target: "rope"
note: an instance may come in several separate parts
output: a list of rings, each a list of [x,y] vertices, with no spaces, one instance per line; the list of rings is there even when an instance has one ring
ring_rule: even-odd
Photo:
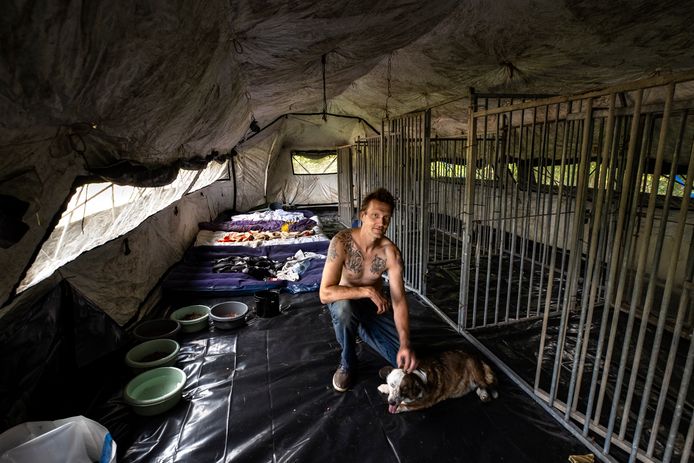
[[[392,58],[393,54],[391,53],[388,58],[387,65],[387,73],[386,78],[387,82],[385,108],[385,119],[390,119],[389,115],[388,104],[389,100],[392,96],[391,91],[392,64]]]
[[[322,71],[323,94],[323,120],[327,122],[327,108],[326,85],[326,54],[321,55]]]

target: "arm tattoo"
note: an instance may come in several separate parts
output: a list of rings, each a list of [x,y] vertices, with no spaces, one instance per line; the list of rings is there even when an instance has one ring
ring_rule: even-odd
[[[337,247],[336,241],[332,240],[329,246],[327,258],[328,260],[333,261],[338,258],[337,257],[337,251],[336,247]]]
[[[358,274],[362,273],[363,269],[363,257],[361,253],[354,244],[352,238],[351,230],[347,230],[344,232],[340,232],[337,236],[342,243],[345,251],[347,255],[345,261],[345,267],[352,272]]]
[[[386,260],[382,258],[379,256],[375,256],[371,264],[370,271],[376,275],[380,275],[385,271],[386,267]]]

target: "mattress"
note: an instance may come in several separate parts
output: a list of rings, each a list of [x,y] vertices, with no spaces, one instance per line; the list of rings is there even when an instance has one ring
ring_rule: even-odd
[[[193,246],[187,250],[182,260],[174,266],[164,279],[163,286],[165,293],[212,293],[220,295],[247,294],[262,290],[281,289],[294,293],[316,291],[319,287],[325,260],[330,241],[322,231],[319,218],[309,211],[290,211],[276,210],[234,215],[228,218],[224,217],[214,222],[201,223]]]

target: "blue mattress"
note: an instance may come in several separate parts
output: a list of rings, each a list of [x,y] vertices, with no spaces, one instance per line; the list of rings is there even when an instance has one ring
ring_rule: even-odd
[[[310,259],[308,267],[297,281],[278,280],[274,279],[266,280],[257,279],[246,273],[235,272],[219,273],[213,271],[214,264],[220,259],[233,256],[245,256],[264,257],[276,261],[285,261],[299,250],[326,255],[330,241],[315,241],[306,243],[266,246],[253,248],[245,246],[200,246],[190,248],[179,263],[173,267],[162,283],[165,293],[212,293],[220,295],[234,295],[247,294],[266,289],[283,289],[292,293],[316,291],[319,287],[325,259]]]

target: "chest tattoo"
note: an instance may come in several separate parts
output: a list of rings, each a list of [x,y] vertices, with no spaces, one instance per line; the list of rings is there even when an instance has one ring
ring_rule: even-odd
[[[385,271],[386,267],[386,260],[378,256],[375,256],[371,264],[370,270],[372,274],[380,275]]]
[[[346,253],[345,266],[348,270],[356,274],[361,274],[363,271],[363,256],[362,254],[353,242],[351,233],[349,231],[338,236],[344,247]]]

